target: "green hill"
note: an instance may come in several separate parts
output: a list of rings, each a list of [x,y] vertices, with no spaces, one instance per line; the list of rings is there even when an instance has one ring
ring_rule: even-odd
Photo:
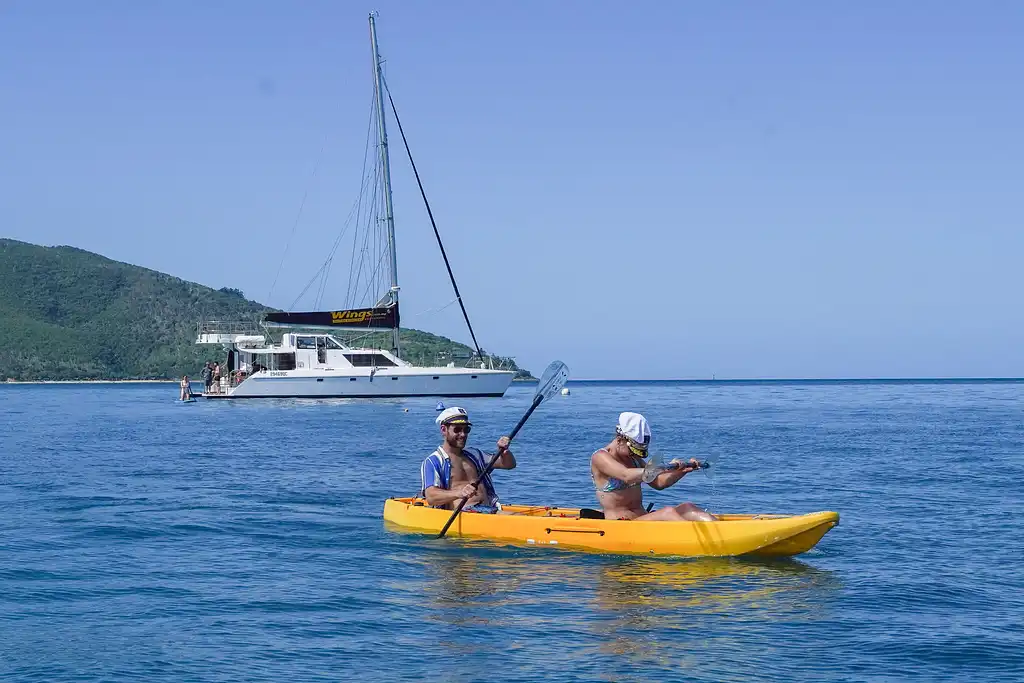
[[[247,299],[237,290],[226,288],[217,290],[152,270],[120,262],[70,246],[46,247],[0,238],[0,380],[146,379],[171,378],[197,374],[203,363],[220,351],[194,344],[199,320],[256,320],[271,308]],[[403,358],[419,366],[469,357],[472,349],[451,340],[418,330],[401,330]],[[517,368],[511,358],[493,357],[496,364],[502,360],[519,372],[518,376],[529,377],[529,372]]]

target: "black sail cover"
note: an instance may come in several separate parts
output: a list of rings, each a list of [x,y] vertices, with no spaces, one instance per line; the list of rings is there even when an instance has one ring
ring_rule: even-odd
[[[333,328],[356,329],[393,329],[399,327],[399,316],[398,303],[385,307],[366,308],[334,311],[300,312],[279,312],[266,314],[264,322],[282,326]]]

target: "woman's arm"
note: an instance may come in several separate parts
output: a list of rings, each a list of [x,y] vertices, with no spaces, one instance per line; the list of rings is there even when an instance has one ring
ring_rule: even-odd
[[[642,482],[643,468],[631,468],[627,467],[613,457],[606,450],[601,450],[594,455],[592,459],[598,471],[606,477],[619,479],[627,484],[634,484]]]

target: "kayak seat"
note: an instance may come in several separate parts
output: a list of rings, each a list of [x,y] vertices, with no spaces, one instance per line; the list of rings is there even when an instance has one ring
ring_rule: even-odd
[[[603,511],[586,508],[581,508],[579,512],[579,519],[606,519]],[[645,510],[649,513],[653,509],[654,503],[650,503]]]

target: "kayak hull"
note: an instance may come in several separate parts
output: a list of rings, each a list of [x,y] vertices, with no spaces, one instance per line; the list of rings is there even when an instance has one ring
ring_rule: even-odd
[[[743,556],[794,556],[810,550],[839,520],[839,514],[831,511],[816,512],[802,515],[751,515],[727,514],[712,522],[629,521],[581,518],[579,509],[536,506],[503,505],[503,514],[460,513],[447,532],[447,536],[486,539],[516,544],[553,546],[585,551],[653,556],[716,557]],[[438,534],[448,520],[452,511],[428,507],[421,498],[389,498],[384,505],[384,521],[399,528],[417,533]]]

